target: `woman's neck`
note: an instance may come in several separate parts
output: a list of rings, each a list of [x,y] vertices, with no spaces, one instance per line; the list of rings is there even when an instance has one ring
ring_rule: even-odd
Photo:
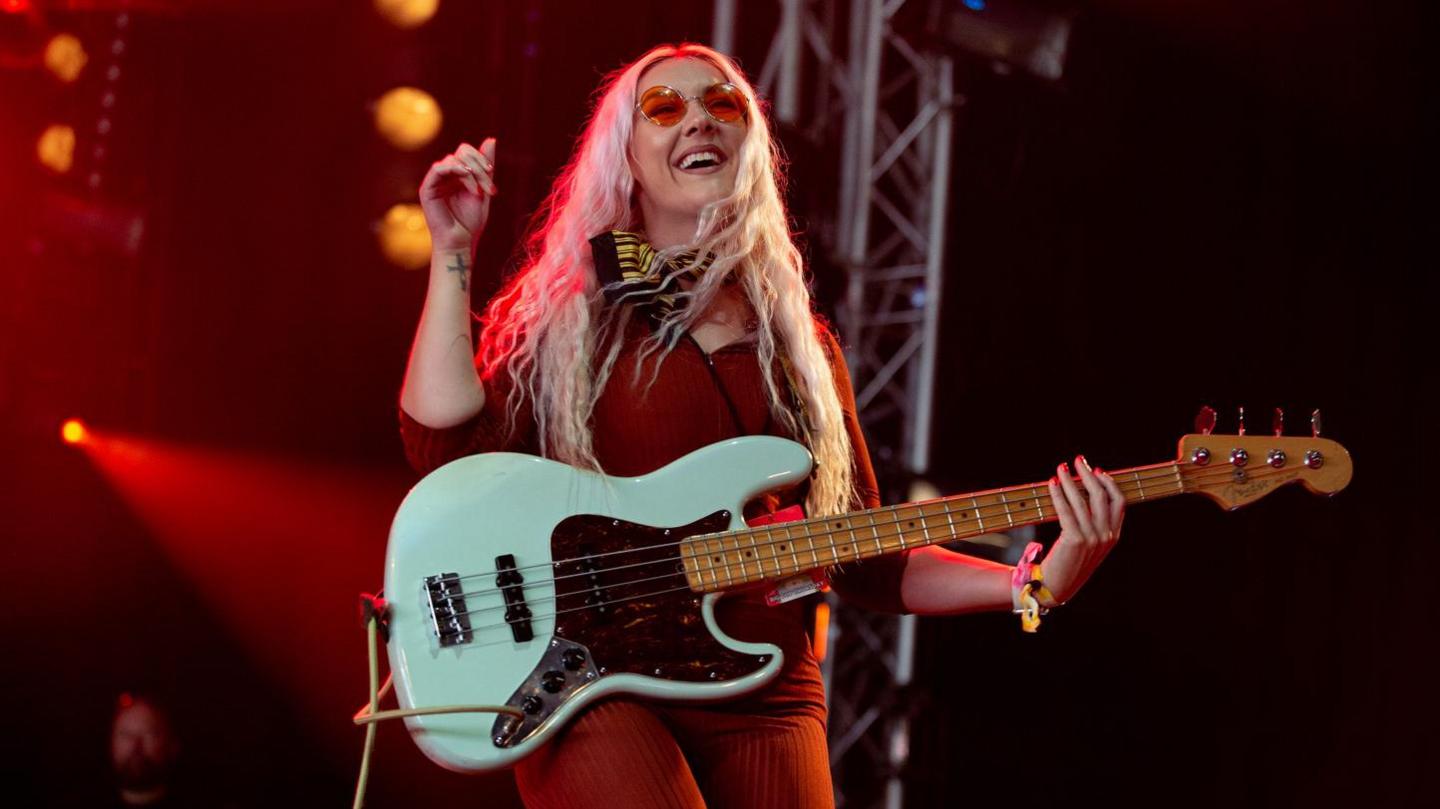
[[[642,200],[641,211],[644,221],[644,230],[647,240],[655,249],[660,250],[678,246],[689,245],[694,238],[698,223],[697,216],[682,214],[668,214],[654,209]]]

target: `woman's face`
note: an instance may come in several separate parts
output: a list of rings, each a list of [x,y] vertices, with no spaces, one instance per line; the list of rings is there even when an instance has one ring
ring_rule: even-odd
[[[630,146],[630,163],[637,184],[641,210],[649,226],[658,225],[657,218],[670,222],[686,219],[694,220],[704,206],[731,193],[734,189],[739,148],[746,134],[746,122],[723,123],[711,118],[698,99],[687,102],[684,116],[679,124],[667,127],[653,124],[636,110]],[[708,61],[694,58],[673,58],[659,62],[642,73],[637,84],[637,100],[647,89],[659,85],[669,86],[688,98],[701,97],[707,88],[726,80],[720,70]],[[709,152],[708,156],[696,162],[695,155]]]

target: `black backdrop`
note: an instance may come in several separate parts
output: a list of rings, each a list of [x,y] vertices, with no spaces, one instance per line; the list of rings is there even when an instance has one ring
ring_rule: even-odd
[[[953,491],[1038,479],[1078,451],[1105,468],[1165,460],[1200,404],[1293,414],[1323,406],[1329,433],[1352,449],[1358,473],[1350,490],[1328,502],[1285,491],[1237,515],[1188,499],[1134,509],[1119,548],[1080,598],[1030,638],[999,614],[923,622],[911,784],[912,806],[1096,800],[1211,805],[1349,805],[1424,797],[1416,777],[1436,755],[1425,723],[1429,531],[1422,526],[1422,430],[1431,366],[1417,347],[1431,297],[1421,239],[1421,18],[1414,4],[1180,3],[1160,9],[1114,0],[1084,10],[1063,86],[1046,88],[962,64],[963,108],[957,129],[934,477]],[[387,510],[409,483],[394,430],[394,400],[425,280],[387,266],[375,251],[370,223],[456,141],[498,134],[501,198],[481,255],[492,289],[533,206],[570,149],[599,76],[656,42],[708,37],[710,6],[636,1],[597,9],[568,3],[446,5],[427,28],[407,34],[337,3],[149,7],[135,15],[106,199],[147,211],[146,242],[134,259],[44,234],[42,196],[64,186],[32,166],[33,133],[55,115],[85,116],[88,102],[16,68],[3,73],[5,211],[0,409],[7,437],[5,568],[11,579],[3,671],[7,727],[3,769],[30,803],[72,804],[104,795],[107,710],[118,689],[140,687],[168,695],[186,741],[186,767],[238,804],[345,801],[361,741],[345,716],[363,696],[363,644],[348,599],[378,580]],[[278,556],[264,564],[322,585],[303,596],[333,615],[333,628],[286,667],[264,653],[288,628],[252,620],[154,542],[151,526],[82,457],[53,440],[57,421],[77,412],[114,431],[372,472],[385,494],[372,528],[316,571]],[[507,777],[457,777],[425,763],[397,728],[382,729],[372,805],[407,805],[422,799],[512,805]],[[397,82],[429,88],[447,113],[442,136],[419,155],[401,158],[372,134],[365,104]],[[756,71],[768,41],[768,10],[742,9],[740,57]],[[796,199],[826,199],[825,180],[793,142]],[[260,578],[253,599],[296,599],[292,587]],[[20,49],[36,35],[6,18],[6,47]],[[212,571],[248,549],[212,547]],[[835,280],[817,259],[820,288]]]

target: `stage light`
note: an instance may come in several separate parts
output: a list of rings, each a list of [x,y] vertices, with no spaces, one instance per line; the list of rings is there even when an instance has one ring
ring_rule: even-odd
[[[63,82],[70,83],[77,79],[88,61],[88,56],[80,40],[70,33],[59,33],[54,36],[45,47],[43,61],[47,69]]]
[[[397,148],[408,151],[419,149],[431,141],[438,133],[442,124],[442,115],[439,105],[431,95],[422,90],[412,87],[397,87],[385,93],[375,104],[375,125],[380,134]]]
[[[86,440],[89,434],[87,429],[81,420],[72,418],[65,421],[61,427],[60,434],[63,441],[68,444],[74,445],[79,444]]]
[[[37,156],[41,164],[58,174],[63,174],[69,171],[73,165],[76,137],[74,129],[67,125],[55,124],[46,128],[38,140],[36,150]]]
[[[391,263],[406,269],[419,269],[428,265],[431,251],[431,241],[421,207],[413,203],[401,203],[393,206],[386,212],[378,227],[378,236],[381,252]]]
[[[381,16],[391,23],[402,29],[413,29],[423,24],[433,17],[438,7],[439,0],[374,0],[374,7]]]
[[[7,13],[20,13],[28,11],[30,6],[29,0],[0,0],[0,9]]]
[[[824,600],[816,604],[814,617],[815,623],[812,638],[812,650],[817,662],[823,662],[828,652],[828,646],[830,622],[830,604]]]

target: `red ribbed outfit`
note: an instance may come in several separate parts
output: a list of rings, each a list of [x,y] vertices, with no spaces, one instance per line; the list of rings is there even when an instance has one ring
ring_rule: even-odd
[[[829,807],[833,801],[825,733],[826,708],[821,676],[808,638],[803,601],[768,608],[757,592],[721,600],[717,620],[735,638],[773,643],[784,649],[785,665],[776,680],[761,691],[733,702],[695,706],[613,699],[597,704],[562,730],[552,743],[516,767],[517,784],[528,808],[543,809],[592,805],[645,809]],[[635,352],[649,331],[633,321],[610,379],[595,408],[592,425],[594,452],[606,474],[626,476],[648,473],[692,451],[736,435],[735,420],[697,344],[683,339],[662,362],[652,388],[644,389],[655,360],[648,358],[636,385]],[[426,428],[401,411],[401,431],[409,461],[422,474],[466,454],[499,450],[537,453],[533,414],[528,402],[519,410],[513,432],[506,429],[504,373],[486,382],[486,403],[481,413],[466,423],[440,430]],[[732,401],[746,433],[788,436],[770,415],[761,368],[753,342],[722,347],[707,358]],[[898,554],[850,566],[832,582],[842,597],[874,609],[900,613],[899,583],[906,559]],[[853,392],[839,345],[827,328],[818,327],[831,364],[855,457],[856,509],[880,506],[875,477],[856,416]],[[747,507],[748,518],[804,501],[804,487],[767,496]],[[773,369],[782,392],[788,390],[778,369]]]

